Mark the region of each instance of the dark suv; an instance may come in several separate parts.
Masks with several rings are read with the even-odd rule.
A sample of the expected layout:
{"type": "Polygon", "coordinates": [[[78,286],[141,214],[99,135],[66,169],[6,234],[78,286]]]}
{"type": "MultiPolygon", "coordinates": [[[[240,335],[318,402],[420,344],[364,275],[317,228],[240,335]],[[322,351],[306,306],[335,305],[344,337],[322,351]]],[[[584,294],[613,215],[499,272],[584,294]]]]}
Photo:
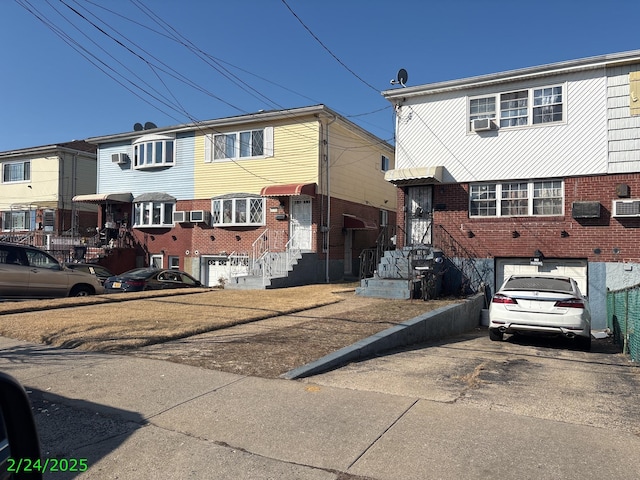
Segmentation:
{"type": "Polygon", "coordinates": [[[0,298],[45,298],[75,296],[84,296],[104,293],[104,289],[101,283],[94,275],[68,269],[61,265],[55,258],[38,248],[31,246],[0,242],[0,298]]]}

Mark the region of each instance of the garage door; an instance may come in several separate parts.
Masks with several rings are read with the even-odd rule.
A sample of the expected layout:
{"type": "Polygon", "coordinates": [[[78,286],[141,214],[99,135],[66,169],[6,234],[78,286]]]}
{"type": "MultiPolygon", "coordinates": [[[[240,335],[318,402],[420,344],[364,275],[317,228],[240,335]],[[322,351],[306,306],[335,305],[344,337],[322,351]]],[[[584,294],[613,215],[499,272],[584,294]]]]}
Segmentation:
{"type": "Polygon", "coordinates": [[[572,277],[577,283],[580,290],[584,295],[588,295],[587,259],[543,259],[543,266],[530,265],[530,258],[504,258],[502,259],[496,259],[496,290],[498,290],[504,281],[509,275],[518,274],[540,274],[559,275],[572,277]]]}

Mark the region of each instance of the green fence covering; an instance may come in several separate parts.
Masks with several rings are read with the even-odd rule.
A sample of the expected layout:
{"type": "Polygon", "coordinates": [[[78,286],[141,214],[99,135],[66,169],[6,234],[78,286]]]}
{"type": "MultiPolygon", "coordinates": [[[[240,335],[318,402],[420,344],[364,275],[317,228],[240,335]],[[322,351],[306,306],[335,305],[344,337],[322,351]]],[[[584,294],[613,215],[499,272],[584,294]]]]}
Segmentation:
{"type": "Polygon", "coordinates": [[[612,291],[607,292],[607,321],[608,327],[611,331],[615,340],[623,349],[623,353],[630,355],[632,360],[638,362],[640,358],[640,284],[620,290],[612,291]]]}

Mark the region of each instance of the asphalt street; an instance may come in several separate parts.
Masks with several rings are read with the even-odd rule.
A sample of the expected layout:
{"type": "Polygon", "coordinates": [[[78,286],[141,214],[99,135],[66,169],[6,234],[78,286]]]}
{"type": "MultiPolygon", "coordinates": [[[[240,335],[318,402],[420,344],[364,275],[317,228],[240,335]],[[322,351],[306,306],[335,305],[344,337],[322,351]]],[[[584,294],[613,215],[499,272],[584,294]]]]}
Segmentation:
{"type": "Polygon", "coordinates": [[[594,352],[575,351],[570,345],[524,341],[490,342],[482,329],[469,334],[384,355],[299,381],[250,377],[144,358],[65,350],[0,338],[0,368],[25,384],[33,404],[45,458],[87,459],[87,471],[47,473],[46,479],[213,479],[480,479],[571,479],[638,478],[640,469],[640,437],[638,395],[640,391],[640,368],[602,341],[594,341],[594,352]]]}

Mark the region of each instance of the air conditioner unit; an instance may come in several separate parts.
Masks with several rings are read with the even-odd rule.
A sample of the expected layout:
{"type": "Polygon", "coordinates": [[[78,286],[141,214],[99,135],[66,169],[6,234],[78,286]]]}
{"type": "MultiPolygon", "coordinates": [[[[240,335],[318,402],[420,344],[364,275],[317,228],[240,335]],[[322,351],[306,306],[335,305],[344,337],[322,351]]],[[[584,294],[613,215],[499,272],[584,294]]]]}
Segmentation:
{"type": "Polygon", "coordinates": [[[636,199],[637,200],[613,200],[613,217],[640,217],[640,200],[636,199]]]}
{"type": "Polygon", "coordinates": [[[195,223],[203,223],[209,225],[210,223],[210,213],[209,211],[199,210],[193,210],[195,211],[190,211],[190,222],[195,223]]]}
{"type": "Polygon", "coordinates": [[[128,163],[128,155],[125,153],[116,153],[111,155],[112,162],[120,165],[128,163]]]}
{"type": "Polygon", "coordinates": [[[173,223],[184,223],[188,222],[187,217],[187,212],[185,211],[174,211],[173,214],[173,223]]]}
{"type": "Polygon", "coordinates": [[[494,129],[495,125],[493,119],[487,118],[481,119],[474,119],[472,122],[472,130],[476,132],[481,131],[486,131],[494,129]]]}

